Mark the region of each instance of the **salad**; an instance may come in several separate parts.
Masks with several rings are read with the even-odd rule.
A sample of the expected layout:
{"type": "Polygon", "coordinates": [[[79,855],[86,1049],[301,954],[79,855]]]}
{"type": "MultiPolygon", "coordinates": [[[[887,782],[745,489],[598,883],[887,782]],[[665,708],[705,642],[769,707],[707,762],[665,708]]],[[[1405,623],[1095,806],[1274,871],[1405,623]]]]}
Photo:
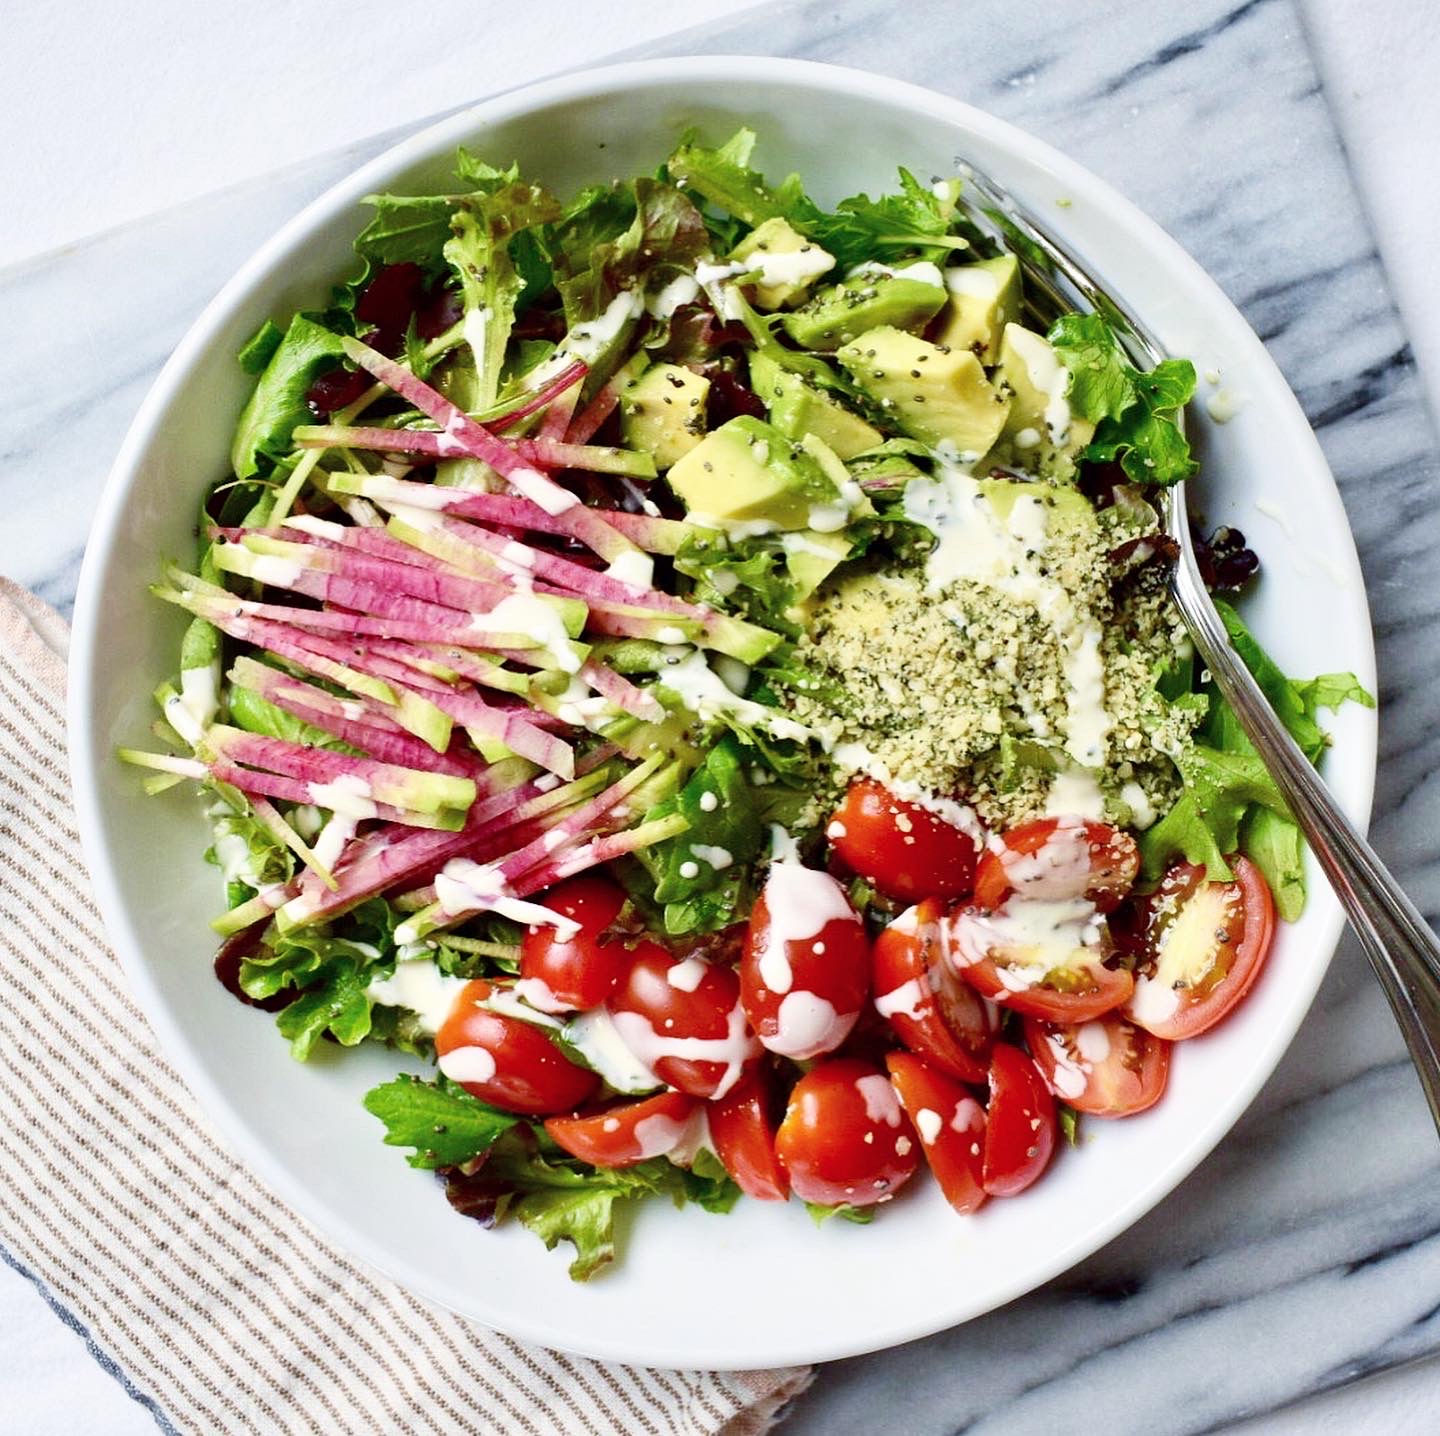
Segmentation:
{"type": "MultiPolygon", "coordinates": [[[[460,150],[452,193],[372,197],[355,270],[322,307],[263,325],[239,356],[255,387],[237,423],[230,473],[207,494],[193,564],[168,563],[154,593],[189,614],[175,677],[156,690],[163,752],[123,751],[150,791],[199,784],[227,891],[216,974],[240,1000],[272,1012],[295,1057],[371,1040],[410,1056],[364,1102],[413,1166],[434,1170],[457,1211],[571,1243],[580,1280],[613,1259],[616,1203],[655,1195],[724,1212],[742,1195],[867,1222],[926,1166],[958,1214],[1019,1193],[1040,1177],[1082,1114],[1117,1119],[1161,1099],[1174,1045],[1221,1022],[1259,978],[1275,927],[1304,903],[1301,838],[1270,778],[1201,667],[1166,592],[1168,546],[1149,496],[1196,469],[1178,419],[1196,384],[1188,361],[1137,372],[1101,315],[1048,312],[1025,288],[1022,254],[965,205],[961,181],[900,173],[897,192],[821,208],[795,175],[773,185],[749,164],[755,135],[744,129],[716,149],[687,134],[656,172],[565,197],[460,150]]],[[[1311,759],[1326,746],[1317,710],[1370,699],[1350,675],[1286,679],[1222,601],[1232,640],[1311,759]]],[[[1258,567],[1241,534],[1222,528],[1199,546],[1217,593],[1241,589],[1258,567]]]]}

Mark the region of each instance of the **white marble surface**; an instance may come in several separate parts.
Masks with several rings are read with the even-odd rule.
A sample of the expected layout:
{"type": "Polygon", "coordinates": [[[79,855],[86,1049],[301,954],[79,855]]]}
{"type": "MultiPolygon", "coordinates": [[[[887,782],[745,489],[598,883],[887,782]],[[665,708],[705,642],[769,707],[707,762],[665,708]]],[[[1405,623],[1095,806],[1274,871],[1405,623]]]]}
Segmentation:
{"type": "MultiPolygon", "coordinates": [[[[1385,711],[1376,839],[1431,915],[1440,909],[1440,867],[1431,861],[1440,814],[1429,683],[1440,647],[1440,585],[1431,560],[1440,528],[1427,514],[1437,471],[1418,378],[1337,147],[1300,23],[1288,0],[1200,0],[1184,8],[1112,3],[1098,26],[1094,6],[1063,0],[1019,25],[1013,5],[977,0],[960,64],[955,8],[933,0],[890,13],[864,0],[778,6],[681,42],[680,48],[811,54],[916,78],[1013,118],[1076,154],[1152,211],[1213,271],[1266,338],[1319,428],[1356,528],[1375,611],[1385,711]]],[[[1346,946],[1297,1045],[1237,1132],[1178,1193],[1132,1233],[1059,1283],[990,1318],[921,1344],[829,1368],[789,1420],[790,1431],[1208,1431],[1258,1412],[1265,1432],[1436,1430],[1440,1376],[1427,1364],[1294,1407],[1306,1395],[1440,1347],[1435,1138],[1387,1015],[1353,948],[1346,946]]],[[[149,378],[200,305],[272,225],[378,145],[336,152],[316,136],[386,131],[421,114],[664,31],[658,7],[612,6],[609,26],[542,4],[489,32],[499,7],[467,6],[465,38],[501,82],[468,73],[463,46],[430,44],[462,7],[429,6],[422,46],[409,26],[368,63],[382,7],[353,0],[326,41],[327,89],[287,72],[289,49],[257,46],[281,7],[263,0],[242,32],[180,23],[195,7],[145,6],[132,33],[106,21],[71,48],[74,95],[86,87],[112,139],[108,178],[77,204],[64,152],[53,95],[26,65],[11,66],[36,138],[0,159],[0,191],[28,196],[0,220],[0,256],[30,253],[182,197],[190,202],[63,253],[41,254],[0,275],[9,340],[0,358],[11,401],[0,424],[0,570],[68,604],[90,511],[110,455],[149,378]],[[244,80],[245,110],[229,112],[250,142],[211,124],[202,144],[171,144],[166,165],[140,164],[125,138],[186,109],[198,71],[182,57],[200,52],[244,80]],[[128,110],[106,82],[128,42],[143,48],[145,86],[128,110]],[[277,124],[272,105],[280,94],[304,123],[277,124]]],[[[153,1425],[19,1275],[0,1268],[0,1378],[7,1430],[137,1432],[153,1425]]],[[[1419,218],[1393,218],[1399,185],[1375,174],[1387,137],[1380,90],[1433,107],[1436,95],[1402,83],[1425,53],[1414,46],[1366,64],[1343,0],[1310,0],[1306,10],[1332,94],[1353,119],[1345,138],[1367,173],[1366,195],[1398,277],[1415,256],[1419,218]],[[1368,86],[1356,122],[1355,77],[1368,86]]],[[[1418,286],[1401,287],[1420,333],[1439,335],[1430,263],[1418,286]]],[[[22,5],[16,32],[42,62],[57,34],[22,5]]],[[[1428,4],[1395,2],[1384,21],[1412,15],[1411,39],[1431,26],[1428,4]]],[[[341,6],[306,9],[318,35],[341,6]]],[[[742,7],[714,0],[689,12],[702,18],[742,7]]],[[[1395,32],[1366,25],[1380,44],[1395,32]]]]}

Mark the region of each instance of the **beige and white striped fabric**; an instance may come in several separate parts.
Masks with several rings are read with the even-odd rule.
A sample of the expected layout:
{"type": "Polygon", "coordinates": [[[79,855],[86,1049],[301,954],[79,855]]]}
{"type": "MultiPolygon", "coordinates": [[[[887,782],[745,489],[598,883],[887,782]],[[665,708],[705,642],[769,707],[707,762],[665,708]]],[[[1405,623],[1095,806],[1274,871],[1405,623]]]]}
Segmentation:
{"type": "Polygon", "coordinates": [[[259,1183],[215,1138],[130,997],[91,896],[73,820],[64,747],[64,624],[38,600],[0,579],[0,1102],[0,1237],[13,1264],[26,1269],[165,1430],[211,1433],[263,1432],[760,1433],[809,1378],[807,1369],[732,1374],[631,1369],[531,1348],[434,1307],[343,1257],[259,1183]]]}

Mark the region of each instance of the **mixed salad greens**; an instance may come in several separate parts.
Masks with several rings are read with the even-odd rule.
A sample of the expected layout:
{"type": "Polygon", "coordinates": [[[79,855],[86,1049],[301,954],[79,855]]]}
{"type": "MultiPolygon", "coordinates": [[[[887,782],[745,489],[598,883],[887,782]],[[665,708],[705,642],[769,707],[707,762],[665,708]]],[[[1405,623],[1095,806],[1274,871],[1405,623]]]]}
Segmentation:
{"type": "MultiPolygon", "coordinates": [[[[1223,1018],[1259,975],[1275,914],[1293,919],[1304,901],[1300,837],[1273,782],[1195,658],[1165,594],[1166,543],[1146,492],[1195,472],[1177,417],[1196,387],[1188,361],[1137,372],[1099,314],[1044,314],[1025,288],[1022,262],[945,177],[822,208],[793,175],[775,186],[750,166],[754,135],[743,129],[717,149],[688,134],[653,175],[591,186],[568,199],[461,150],[451,194],[372,197],[355,271],[322,308],[263,325],[239,355],[256,384],[234,433],[232,472],[206,496],[195,563],[169,564],[155,594],[189,613],[176,679],[156,690],[164,752],[125,751],[153,793],[193,779],[207,802],[228,896],[216,973],[242,1001],[271,1010],[294,1055],[371,1040],[439,1064],[434,1077],[398,1076],[366,1097],[389,1142],[443,1176],[453,1206],[488,1223],[511,1215],[552,1245],[571,1242],[580,1279],[612,1258],[615,1203],[656,1193],[723,1212],[744,1192],[866,1221],[926,1160],[959,1212],[1027,1187],[1079,1110],[1118,1116],[1150,1106],[1163,1090],[1171,1043],[1223,1018]]],[[[1234,643],[1307,754],[1324,750],[1317,710],[1370,699],[1348,674],[1289,681],[1224,605],[1234,643]]],[[[1242,536],[1226,529],[1202,545],[1222,590],[1256,569],[1242,536]]]]}

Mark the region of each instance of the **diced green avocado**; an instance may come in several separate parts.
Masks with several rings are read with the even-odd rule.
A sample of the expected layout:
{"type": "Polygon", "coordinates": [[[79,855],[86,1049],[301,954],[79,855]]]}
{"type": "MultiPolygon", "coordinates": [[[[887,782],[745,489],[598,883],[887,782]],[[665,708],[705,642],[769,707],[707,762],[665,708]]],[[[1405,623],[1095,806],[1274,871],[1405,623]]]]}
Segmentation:
{"type": "Polygon", "coordinates": [[[1078,489],[1070,485],[997,478],[980,479],[979,487],[1002,522],[1007,522],[1016,502],[1022,495],[1036,498],[1045,504],[1047,511],[1047,529],[1052,533],[1066,529],[1073,530],[1092,527],[1096,522],[1094,506],[1078,489]]]}
{"type": "Polygon", "coordinates": [[[834,257],[813,241],[798,232],[783,218],[775,217],[765,221],[737,246],[730,257],[736,261],[752,261],[763,277],[754,285],[754,299],[757,309],[772,311],[792,305],[805,297],[816,280],[834,267],[834,257]]]}
{"type": "Polygon", "coordinates": [[[890,326],[901,330],[921,327],[946,304],[945,288],[912,278],[861,273],[819,292],[809,303],[783,318],[783,327],[796,344],[807,349],[834,350],[877,326],[890,326]]]}
{"type": "Polygon", "coordinates": [[[669,470],[668,483],[689,510],[728,524],[759,523],[764,531],[808,528],[812,508],[839,505],[842,496],[818,462],[807,452],[773,426],[750,416],[739,416],[713,431],[669,470]]]}
{"type": "Polygon", "coordinates": [[[1022,293],[1019,265],[1015,255],[1007,253],[995,258],[968,265],[950,267],[943,271],[948,297],[934,339],[936,343],[958,350],[971,350],[987,368],[997,362],[1002,333],[1006,325],[1017,319],[1021,309],[1022,293]]]}
{"type": "Polygon", "coordinates": [[[796,587],[798,599],[803,600],[809,597],[850,553],[853,544],[843,534],[802,530],[785,534],[781,541],[785,556],[786,568],[796,587]]]}
{"type": "Polygon", "coordinates": [[[749,357],[751,386],[767,407],[771,422],[786,436],[797,439],[807,432],[818,435],[843,461],[880,444],[883,437],[875,428],[799,374],[785,369],[769,355],[757,350],[749,357]]]}
{"type": "Polygon", "coordinates": [[[960,454],[978,458],[991,448],[1005,426],[1010,401],[990,384],[977,357],[967,350],[948,350],[891,327],[870,330],[840,350],[836,356],[864,390],[888,411],[902,431],[930,445],[951,444],[960,454]]]}
{"type": "Polygon", "coordinates": [[[1094,432],[1094,423],[1071,416],[1063,398],[1068,382],[1068,375],[1048,339],[1015,323],[1007,323],[1002,334],[995,377],[996,384],[1011,396],[1010,412],[1003,432],[1016,466],[1057,477],[1068,477],[1074,470],[1075,457],[1090,441],[1094,432]],[[1057,419],[1062,427],[1051,427],[1051,419],[1057,419]]]}
{"type": "Polygon", "coordinates": [[[658,471],[664,471],[700,443],[706,429],[706,403],[711,381],[679,365],[664,363],[653,366],[621,387],[622,444],[651,453],[658,471]]]}

